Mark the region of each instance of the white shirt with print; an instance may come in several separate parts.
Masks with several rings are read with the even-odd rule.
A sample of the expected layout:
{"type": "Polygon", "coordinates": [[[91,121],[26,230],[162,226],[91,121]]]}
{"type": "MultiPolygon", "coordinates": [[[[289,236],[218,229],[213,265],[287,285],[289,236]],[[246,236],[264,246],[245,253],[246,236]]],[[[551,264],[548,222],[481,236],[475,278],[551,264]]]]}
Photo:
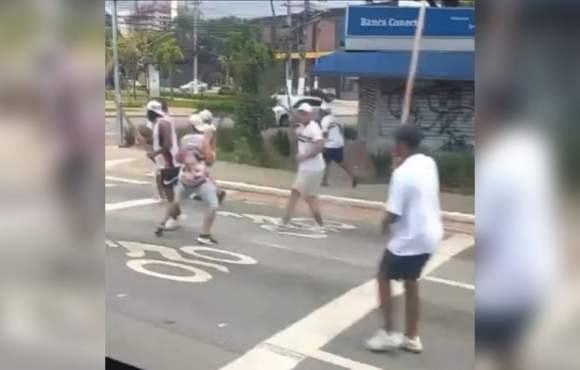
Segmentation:
{"type": "Polygon", "coordinates": [[[433,254],[444,235],[440,209],[438,169],[435,162],[432,158],[422,154],[414,154],[406,159],[392,174],[386,208],[388,212],[399,216],[399,220],[391,225],[392,235],[386,247],[395,255],[404,256],[427,254],[433,254]]]}
{"type": "MultiPolygon", "coordinates": [[[[317,141],[323,140],[323,134],[321,128],[315,121],[311,121],[308,125],[300,125],[296,130],[298,141],[298,154],[309,154],[315,149],[317,141]]],[[[325,163],[321,152],[315,156],[299,163],[299,171],[321,171],[325,169],[325,163]]]]}

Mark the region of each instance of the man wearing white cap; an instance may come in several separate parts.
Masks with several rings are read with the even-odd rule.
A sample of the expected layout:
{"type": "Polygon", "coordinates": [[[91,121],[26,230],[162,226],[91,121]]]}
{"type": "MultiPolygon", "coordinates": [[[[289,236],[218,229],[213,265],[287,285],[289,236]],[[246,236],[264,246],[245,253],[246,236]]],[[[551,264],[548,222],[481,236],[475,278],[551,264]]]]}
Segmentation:
{"type": "Polygon", "coordinates": [[[297,110],[297,115],[298,123],[292,126],[290,130],[295,132],[298,142],[298,152],[297,156],[298,166],[298,170],[295,181],[292,187],[291,194],[280,229],[284,230],[289,222],[295,209],[298,199],[303,196],[310,209],[313,216],[321,232],[323,231],[323,223],[318,202],[318,196],[325,169],[325,163],[322,154],[324,147],[324,140],[322,131],[318,123],[313,120],[313,108],[307,103],[302,103],[297,110]]]}
{"type": "MultiPolygon", "coordinates": [[[[166,220],[176,217],[179,212],[179,202],[188,199],[194,194],[198,196],[200,200],[206,203],[207,209],[200,232],[197,238],[198,243],[206,245],[214,245],[218,243],[211,234],[212,228],[219,205],[223,199],[218,196],[217,188],[215,183],[211,178],[209,172],[209,167],[214,162],[213,152],[208,138],[205,134],[209,128],[207,124],[202,121],[199,115],[193,115],[189,118],[194,132],[183,137],[180,143],[180,150],[177,158],[182,165],[176,190],[176,199],[168,209],[166,220]]],[[[157,235],[160,237],[164,229],[160,227],[157,231],[157,235]]]]}
{"type": "MultiPolygon", "coordinates": [[[[167,113],[167,109],[162,102],[155,100],[151,100],[147,105],[147,118],[152,124],[153,133],[152,138],[152,149],[146,154],[155,164],[157,171],[160,175],[164,192],[167,200],[173,203],[175,196],[174,187],[177,183],[179,168],[175,160],[175,157],[179,150],[175,128],[173,123],[167,113]]],[[[165,229],[172,229],[178,227],[178,217],[180,212],[177,212],[175,216],[165,221],[162,226],[165,229]]]]}

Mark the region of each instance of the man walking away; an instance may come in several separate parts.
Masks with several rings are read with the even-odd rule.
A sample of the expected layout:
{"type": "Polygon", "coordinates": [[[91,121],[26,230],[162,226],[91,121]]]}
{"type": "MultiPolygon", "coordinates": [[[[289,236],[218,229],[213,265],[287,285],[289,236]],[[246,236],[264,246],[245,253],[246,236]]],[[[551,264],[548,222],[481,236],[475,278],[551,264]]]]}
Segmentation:
{"type": "Polygon", "coordinates": [[[324,146],[324,141],[322,131],[317,122],[313,120],[313,108],[307,103],[303,103],[298,107],[297,112],[298,123],[292,125],[289,130],[291,135],[296,135],[298,142],[298,152],[297,156],[298,166],[298,170],[295,181],[292,187],[291,193],[282,222],[278,230],[282,231],[285,230],[293,214],[300,196],[303,196],[318,226],[317,231],[324,232],[323,223],[318,200],[318,196],[325,169],[325,165],[322,154],[324,146]]]}
{"type": "Polygon", "coordinates": [[[328,186],[328,182],[329,170],[331,162],[334,162],[342,168],[349,175],[352,180],[352,187],[355,188],[358,184],[358,180],[351,169],[347,165],[344,160],[344,145],[345,141],[344,134],[344,128],[342,124],[336,120],[336,118],[332,113],[330,107],[321,108],[321,113],[323,117],[321,121],[321,125],[325,141],[325,145],[323,155],[326,165],[322,186],[328,186]]]}
{"type": "Polygon", "coordinates": [[[398,129],[395,135],[394,157],[401,157],[401,163],[392,173],[383,228],[384,233],[390,227],[391,235],[378,272],[379,298],[384,321],[384,328],[378,330],[376,334],[366,342],[367,349],[374,351],[384,351],[396,348],[401,348],[418,354],[423,348],[418,332],[419,310],[419,285],[418,280],[426,263],[443,237],[443,227],[440,213],[438,173],[436,163],[432,158],[416,152],[422,139],[421,131],[415,126],[405,126],[398,129]],[[404,336],[393,332],[392,311],[391,280],[403,280],[405,289],[406,331],[404,336]]]}

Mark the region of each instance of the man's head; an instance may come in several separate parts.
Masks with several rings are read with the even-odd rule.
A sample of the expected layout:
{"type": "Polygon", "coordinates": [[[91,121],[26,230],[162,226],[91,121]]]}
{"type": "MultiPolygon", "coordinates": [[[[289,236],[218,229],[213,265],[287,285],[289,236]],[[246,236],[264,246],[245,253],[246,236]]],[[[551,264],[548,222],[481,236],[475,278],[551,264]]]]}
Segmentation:
{"type": "Polygon", "coordinates": [[[203,109],[199,114],[199,116],[203,123],[211,125],[212,123],[213,125],[213,116],[212,112],[206,109],[203,109]]]}
{"type": "Polygon", "coordinates": [[[423,135],[421,131],[417,126],[411,125],[404,125],[397,129],[394,136],[395,140],[394,155],[396,157],[405,158],[417,151],[423,139],[423,135]]]}
{"type": "Polygon", "coordinates": [[[305,125],[306,125],[312,121],[313,117],[313,109],[311,105],[307,103],[302,103],[297,109],[297,117],[299,122],[305,125]]]}
{"type": "Polygon", "coordinates": [[[146,109],[147,113],[147,119],[151,122],[155,123],[156,122],[158,118],[165,116],[167,112],[164,110],[163,103],[157,100],[152,100],[147,103],[146,109]]]}

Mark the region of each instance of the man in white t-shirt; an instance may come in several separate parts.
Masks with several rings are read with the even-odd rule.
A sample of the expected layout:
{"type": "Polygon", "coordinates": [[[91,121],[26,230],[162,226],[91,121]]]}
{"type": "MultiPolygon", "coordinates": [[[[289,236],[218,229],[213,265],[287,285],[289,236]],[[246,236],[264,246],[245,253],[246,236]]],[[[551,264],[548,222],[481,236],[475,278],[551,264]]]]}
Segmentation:
{"type": "Polygon", "coordinates": [[[323,116],[321,122],[321,126],[325,140],[325,145],[323,155],[326,165],[322,186],[328,186],[328,182],[329,170],[331,162],[334,162],[342,168],[352,179],[352,187],[355,188],[358,184],[358,180],[351,170],[346,164],[344,160],[344,145],[345,141],[344,134],[344,127],[336,118],[332,113],[330,107],[321,108],[321,112],[323,116]]]}
{"type": "Polygon", "coordinates": [[[307,103],[302,103],[297,110],[297,117],[299,122],[290,128],[290,132],[296,135],[298,143],[298,152],[297,156],[298,166],[298,171],[291,191],[291,195],[286,208],[286,212],[282,220],[281,230],[285,229],[290,221],[300,196],[303,196],[311,211],[313,217],[317,223],[319,232],[323,232],[323,222],[318,201],[318,196],[325,169],[325,163],[322,154],[324,146],[324,140],[322,131],[317,122],[313,120],[313,108],[307,103]]]}
{"type": "Polygon", "coordinates": [[[390,226],[391,234],[378,273],[379,294],[384,321],[384,328],[379,330],[366,344],[368,349],[375,351],[383,351],[396,348],[402,348],[419,354],[423,348],[418,332],[419,306],[419,287],[418,280],[426,263],[443,237],[443,226],[440,213],[438,172],[436,164],[432,158],[417,152],[423,136],[420,129],[414,126],[402,126],[395,134],[394,156],[401,158],[401,163],[392,173],[383,227],[385,232],[390,226]],[[393,332],[391,301],[391,280],[403,280],[405,288],[406,330],[404,337],[393,332]]]}

